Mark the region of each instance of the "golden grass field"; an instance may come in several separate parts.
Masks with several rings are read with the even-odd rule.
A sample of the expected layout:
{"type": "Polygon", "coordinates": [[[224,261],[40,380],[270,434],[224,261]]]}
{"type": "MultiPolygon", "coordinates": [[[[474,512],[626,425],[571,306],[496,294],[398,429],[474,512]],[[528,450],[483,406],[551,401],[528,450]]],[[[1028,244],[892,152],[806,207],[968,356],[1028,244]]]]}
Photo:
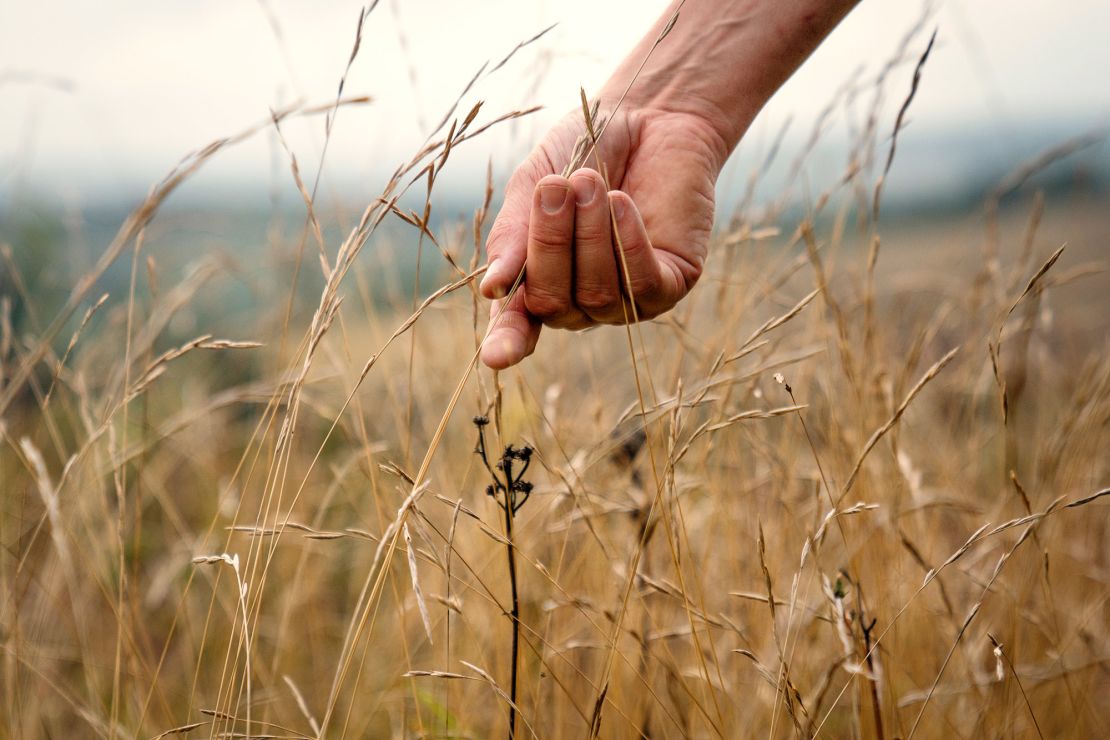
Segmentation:
{"type": "Polygon", "coordinates": [[[262,267],[252,308],[233,317],[234,333],[212,336],[200,317],[220,304],[220,261],[172,282],[159,277],[159,207],[174,185],[222,147],[199,151],[142,204],[103,258],[127,266],[130,285],[99,303],[96,269],[64,288],[71,297],[58,314],[46,313],[16,271],[21,244],[6,246],[0,326],[0,622],[3,735],[13,737],[505,737],[515,701],[516,737],[1104,737],[1110,734],[1110,497],[1110,384],[1105,198],[1043,198],[1018,162],[1002,209],[988,201],[959,215],[906,222],[871,209],[891,121],[864,130],[854,168],[799,214],[742,203],[721,229],[700,287],[670,315],[640,326],[545,334],[535,357],[499,375],[474,365],[487,310],[473,286],[492,212],[421,237],[421,213],[398,215],[390,203],[415,174],[423,194],[429,169],[497,115],[459,113],[339,244],[313,235],[331,215],[307,208],[304,225],[274,238],[275,267],[262,267]],[[359,256],[364,237],[385,220],[410,223],[393,250],[422,250],[422,269],[447,290],[412,295],[411,277],[385,302],[373,286],[394,260],[386,247],[359,256]],[[532,493],[511,519],[485,491],[499,471],[476,455],[480,414],[491,465],[509,444],[532,449],[525,475],[532,493]],[[321,287],[312,306],[291,301],[290,261],[321,287]]]}

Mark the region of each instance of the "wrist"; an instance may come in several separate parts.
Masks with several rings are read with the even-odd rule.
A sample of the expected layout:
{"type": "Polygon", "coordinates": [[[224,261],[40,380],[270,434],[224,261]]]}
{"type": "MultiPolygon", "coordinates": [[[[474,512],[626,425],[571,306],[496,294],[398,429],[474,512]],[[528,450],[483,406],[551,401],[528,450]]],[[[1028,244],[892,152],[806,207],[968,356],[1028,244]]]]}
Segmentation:
{"type": "Polygon", "coordinates": [[[614,73],[602,90],[603,109],[611,107],[628,90],[623,105],[629,110],[645,109],[686,115],[700,121],[723,143],[726,157],[738,143],[761,108],[829,32],[859,0],[727,0],[723,2],[688,0],[672,3],[614,73]],[[679,7],[681,13],[671,29],[661,41],[657,41],[679,7]]]}
{"type": "MultiPolygon", "coordinates": [[[[642,91],[638,94],[629,93],[620,105],[620,113],[632,120],[634,130],[638,130],[638,124],[648,120],[657,121],[669,118],[680,122],[682,129],[696,133],[710,151],[717,170],[721,169],[752,121],[757,110],[748,115],[723,109],[713,101],[672,89],[662,88],[650,92],[642,91]]],[[[607,87],[600,95],[600,113],[604,116],[611,115],[621,97],[622,87],[618,90],[607,87]]]]}

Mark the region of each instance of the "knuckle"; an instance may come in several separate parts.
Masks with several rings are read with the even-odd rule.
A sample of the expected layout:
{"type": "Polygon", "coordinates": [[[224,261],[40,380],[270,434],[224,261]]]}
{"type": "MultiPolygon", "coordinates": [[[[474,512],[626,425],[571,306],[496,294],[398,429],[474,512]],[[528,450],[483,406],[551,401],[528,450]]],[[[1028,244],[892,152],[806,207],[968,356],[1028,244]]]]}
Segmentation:
{"type": "Polygon", "coordinates": [[[558,229],[541,223],[533,223],[530,238],[530,248],[538,254],[545,256],[570,255],[570,242],[567,235],[558,229]]]}
{"type": "Polygon", "coordinates": [[[657,276],[649,274],[633,274],[629,276],[628,285],[634,297],[638,299],[654,297],[659,287],[659,281],[657,276]]]}
{"type": "Polygon", "coordinates": [[[536,183],[543,177],[551,172],[550,168],[545,165],[542,158],[534,151],[514,170],[506,183],[506,200],[512,198],[526,202],[530,201],[530,197],[536,183]]]}
{"type": "Polygon", "coordinates": [[[528,312],[545,323],[555,320],[567,313],[569,309],[569,298],[541,289],[535,289],[530,285],[525,300],[528,312]]]}
{"type": "Polygon", "coordinates": [[[614,287],[585,285],[577,287],[575,298],[577,304],[588,312],[603,312],[613,308],[618,303],[619,297],[614,287]]]}
{"type": "Polygon", "coordinates": [[[618,247],[624,254],[627,261],[635,261],[641,259],[643,254],[651,248],[650,244],[644,239],[637,234],[628,234],[621,232],[618,247]]]}
{"type": "Polygon", "coordinates": [[[510,218],[503,216],[494,221],[487,238],[487,253],[492,257],[500,254],[512,248],[514,243],[523,241],[520,226],[510,218]]]}
{"type": "Polygon", "coordinates": [[[508,186],[512,188],[519,188],[523,191],[530,193],[535,184],[546,175],[552,174],[554,170],[549,161],[542,150],[537,149],[532,151],[529,155],[518,167],[510,178],[508,186]]]}
{"type": "Polygon", "coordinates": [[[594,222],[593,220],[580,219],[575,226],[575,238],[580,244],[595,248],[603,245],[611,250],[609,229],[607,221],[594,222]]]}

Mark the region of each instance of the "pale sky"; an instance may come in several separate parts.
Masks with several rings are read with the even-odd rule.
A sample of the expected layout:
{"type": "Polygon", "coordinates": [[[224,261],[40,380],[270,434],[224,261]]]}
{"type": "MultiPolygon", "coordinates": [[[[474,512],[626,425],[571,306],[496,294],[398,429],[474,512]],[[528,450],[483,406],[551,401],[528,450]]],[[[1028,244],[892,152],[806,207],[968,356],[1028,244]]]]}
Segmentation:
{"type": "MultiPolygon", "coordinates": [[[[24,187],[81,203],[111,192],[145,190],[187,152],[266,117],[270,108],[299,99],[322,104],[332,99],[350,51],[360,4],[350,0],[194,0],[190,2],[127,0],[41,2],[0,2],[0,195],[24,187]]],[[[516,43],[557,22],[557,28],[476,87],[464,105],[483,99],[487,118],[519,106],[543,104],[546,110],[525,124],[477,139],[458,154],[451,173],[457,185],[471,185],[489,157],[502,178],[549,122],[577,104],[579,86],[594,90],[666,3],[661,1],[511,0],[383,0],[367,21],[362,49],[347,82],[346,93],[373,95],[374,105],[340,113],[325,169],[332,189],[377,192],[385,174],[412,152],[483,62],[502,58],[516,43]]],[[[963,128],[990,128],[999,147],[1025,125],[1050,123],[1075,134],[1110,121],[1110,42],[1110,1],[1070,0],[1055,3],[1002,0],[951,0],[941,3],[930,25],[939,27],[938,44],[929,63],[905,137],[929,136],[963,128]]],[[[865,0],[770,103],[740,149],[763,147],[789,115],[800,137],[839,85],[859,66],[874,74],[920,14],[921,4],[913,0],[865,0]]],[[[263,135],[214,161],[194,187],[265,187],[274,176],[273,136],[263,135]]],[[[289,139],[307,173],[315,172],[324,119],[287,125],[289,139]]],[[[911,64],[894,78],[890,96],[899,100],[908,89],[911,64]]],[[[276,176],[288,179],[286,163],[280,161],[276,176]]],[[[924,36],[910,48],[915,56],[924,48],[924,36]]]]}

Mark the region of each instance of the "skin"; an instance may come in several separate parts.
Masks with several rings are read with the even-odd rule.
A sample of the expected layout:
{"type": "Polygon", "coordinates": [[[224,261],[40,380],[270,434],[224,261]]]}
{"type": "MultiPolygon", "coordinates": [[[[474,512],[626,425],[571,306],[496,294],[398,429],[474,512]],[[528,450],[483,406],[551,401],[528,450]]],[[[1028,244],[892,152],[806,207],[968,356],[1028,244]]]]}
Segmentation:
{"type": "Polygon", "coordinates": [[[713,221],[715,183],[724,164],[761,107],[854,5],[856,0],[688,0],[669,7],[600,91],[601,114],[611,119],[588,165],[565,178],[561,176],[584,129],[582,111],[571,112],[552,128],[509,179],[504,202],[487,239],[488,268],[480,289],[491,300],[491,321],[526,263],[525,278],[483,343],[481,359],[490,368],[505,369],[533,353],[543,326],[569,330],[649,319],[671,310],[695,285],[704,268],[713,221]],[[679,21],[654,51],[637,78],[636,71],[680,3],[679,21]],[[634,77],[635,81],[619,108],[615,105],[634,77]]]}

